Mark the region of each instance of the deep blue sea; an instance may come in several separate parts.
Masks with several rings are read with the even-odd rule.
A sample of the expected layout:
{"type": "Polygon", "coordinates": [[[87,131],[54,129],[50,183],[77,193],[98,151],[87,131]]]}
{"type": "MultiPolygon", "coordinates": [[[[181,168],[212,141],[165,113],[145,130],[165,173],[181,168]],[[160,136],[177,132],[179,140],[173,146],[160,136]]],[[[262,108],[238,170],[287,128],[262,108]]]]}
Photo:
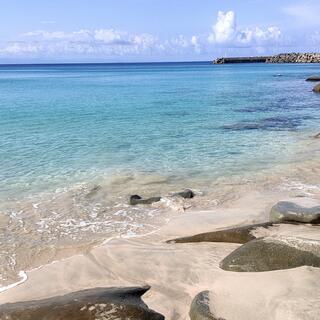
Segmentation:
{"type": "Polygon", "coordinates": [[[294,145],[303,133],[319,132],[320,96],[312,93],[312,84],[304,81],[308,75],[320,73],[320,65],[283,65],[259,64],[213,65],[209,62],[189,63],[107,64],[31,65],[0,65],[0,198],[17,197],[62,188],[102,176],[107,179],[122,172],[128,172],[146,175],[153,174],[172,177],[176,180],[204,176],[212,179],[245,171],[265,169],[277,164],[293,160],[295,156],[294,145]]]}

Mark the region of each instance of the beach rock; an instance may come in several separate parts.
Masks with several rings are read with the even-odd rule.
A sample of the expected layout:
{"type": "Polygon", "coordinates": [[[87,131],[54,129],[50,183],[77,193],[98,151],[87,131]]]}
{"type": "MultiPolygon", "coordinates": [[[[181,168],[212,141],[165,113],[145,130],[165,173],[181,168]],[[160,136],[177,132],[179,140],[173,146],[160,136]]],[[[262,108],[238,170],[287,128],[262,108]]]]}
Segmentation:
{"type": "Polygon", "coordinates": [[[136,205],[140,204],[147,205],[151,204],[155,202],[159,202],[161,199],[161,197],[153,197],[145,199],[144,199],[138,195],[132,195],[131,197],[130,195],[129,204],[132,205],[136,205]]]}
{"type": "Polygon", "coordinates": [[[189,189],[188,189],[184,190],[184,191],[172,194],[172,196],[178,196],[186,199],[190,199],[194,197],[195,195],[193,191],[189,189]]]}
{"type": "Polygon", "coordinates": [[[309,208],[298,205],[292,202],[282,201],[276,204],[276,205],[272,207],[270,214],[270,221],[277,223],[284,222],[292,222],[307,223],[320,224],[320,206],[311,207],[309,208]]]}
{"type": "Polygon", "coordinates": [[[137,287],[135,288],[101,288],[91,289],[43,300],[7,304],[0,306],[0,320],[60,320],[64,319],[73,320],[93,320],[118,319],[123,320],[127,319],[136,320],[164,320],[164,316],[152,310],[141,300],[141,297],[150,287],[137,287]]]}
{"type": "Polygon", "coordinates": [[[263,223],[228,229],[194,235],[194,236],[179,238],[167,241],[169,243],[182,243],[203,242],[217,242],[236,243],[240,243],[242,244],[255,239],[254,231],[260,228],[268,228],[274,224],[271,222],[267,222],[263,223]]]}
{"type": "Polygon", "coordinates": [[[312,137],[316,139],[320,138],[320,133],[319,133],[315,135],[312,137]]]}
{"type": "Polygon", "coordinates": [[[313,89],[313,92],[318,93],[320,93],[320,84],[316,85],[313,89]]]}
{"type": "Polygon", "coordinates": [[[302,266],[307,266],[320,267],[320,241],[304,239],[303,238],[291,237],[276,236],[274,237],[266,237],[253,240],[243,245],[234,251],[221,261],[220,266],[223,270],[241,272],[259,272],[294,268],[302,266]]]}
{"type": "Polygon", "coordinates": [[[316,81],[314,82],[319,81],[320,81],[320,76],[318,75],[313,75],[309,77],[305,80],[308,81],[312,81],[310,82],[316,81]]]}
{"type": "Polygon", "coordinates": [[[192,302],[190,309],[189,314],[191,320],[225,320],[220,318],[216,318],[213,314],[210,309],[209,302],[209,291],[203,291],[196,295],[192,302]]]}
{"type": "Polygon", "coordinates": [[[100,185],[98,185],[94,186],[86,195],[86,198],[90,198],[96,196],[97,194],[102,188],[100,185]]]}

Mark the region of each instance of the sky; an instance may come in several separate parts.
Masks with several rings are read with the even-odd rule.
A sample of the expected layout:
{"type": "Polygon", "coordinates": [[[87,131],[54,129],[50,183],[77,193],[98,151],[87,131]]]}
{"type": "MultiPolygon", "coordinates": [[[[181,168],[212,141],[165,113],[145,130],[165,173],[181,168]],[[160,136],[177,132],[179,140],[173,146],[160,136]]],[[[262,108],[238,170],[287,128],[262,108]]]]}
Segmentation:
{"type": "Polygon", "coordinates": [[[228,56],[267,55],[285,52],[320,52],[320,0],[160,0],[27,0],[0,0],[0,63],[87,62],[123,62],[184,61],[211,60],[217,57],[228,56]]]}

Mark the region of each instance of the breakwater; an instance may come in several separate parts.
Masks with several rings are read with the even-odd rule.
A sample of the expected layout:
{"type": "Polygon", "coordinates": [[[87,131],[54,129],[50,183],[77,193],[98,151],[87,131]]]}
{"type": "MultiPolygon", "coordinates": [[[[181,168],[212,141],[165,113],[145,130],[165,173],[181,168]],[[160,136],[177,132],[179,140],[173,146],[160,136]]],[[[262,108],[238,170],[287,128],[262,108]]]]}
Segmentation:
{"type": "Polygon", "coordinates": [[[221,64],[244,63],[320,63],[320,53],[287,53],[285,54],[280,54],[272,56],[268,56],[246,57],[230,57],[218,58],[212,63],[217,64],[221,64]]]}

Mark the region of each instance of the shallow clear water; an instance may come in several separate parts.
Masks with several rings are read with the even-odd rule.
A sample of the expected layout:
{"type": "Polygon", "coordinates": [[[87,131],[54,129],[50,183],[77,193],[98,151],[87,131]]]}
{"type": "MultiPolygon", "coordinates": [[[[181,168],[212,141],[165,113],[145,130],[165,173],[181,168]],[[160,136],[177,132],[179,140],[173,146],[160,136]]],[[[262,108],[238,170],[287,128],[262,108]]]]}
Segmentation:
{"type": "Polygon", "coordinates": [[[319,140],[309,138],[319,131],[320,96],[312,92],[312,84],[304,81],[308,75],[320,73],[320,65],[267,65],[263,64],[223,65],[217,66],[207,63],[69,65],[0,66],[0,287],[18,280],[18,272],[42,265],[62,257],[78,253],[97,243],[114,236],[128,237],[155,231],[175,214],[179,214],[188,209],[206,209],[223,205],[251,191],[293,192],[299,195],[320,194],[319,175],[319,140]],[[146,196],[166,196],[162,201],[152,206],[128,206],[128,197],[131,193],[146,196]],[[196,197],[191,200],[170,197],[170,193],[187,187],[196,191],[196,197]]]}
{"type": "Polygon", "coordinates": [[[289,147],[297,141],[299,132],[317,130],[320,113],[320,97],[310,91],[313,85],[304,81],[308,75],[320,72],[319,65],[276,65],[252,64],[215,66],[208,63],[135,64],[0,66],[0,198],[25,196],[29,194],[66,187],[78,182],[90,181],[102,176],[107,178],[123,172],[169,176],[176,180],[202,176],[214,178],[247,170],[256,170],[270,167],[275,164],[293,160],[294,152],[289,147]]]}

